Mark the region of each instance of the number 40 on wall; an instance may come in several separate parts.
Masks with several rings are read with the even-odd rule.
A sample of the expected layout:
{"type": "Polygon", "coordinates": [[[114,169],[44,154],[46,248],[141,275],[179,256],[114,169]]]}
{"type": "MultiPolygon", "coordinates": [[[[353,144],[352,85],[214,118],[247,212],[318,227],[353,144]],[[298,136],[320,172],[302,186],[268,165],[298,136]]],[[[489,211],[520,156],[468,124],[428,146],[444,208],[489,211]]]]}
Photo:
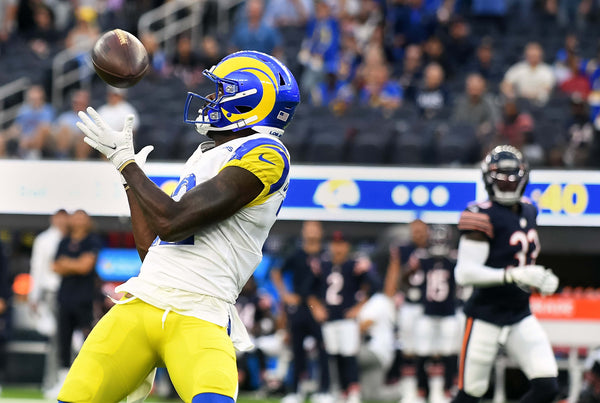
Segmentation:
{"type": "Polygon", "coordinates": [[[588,206],[589,200],[587,188],[581,184],[551,184],[544,188],[536,188],[531,193],[531,198],[538,206],[539,210],[549,210],[554,213],[559,213],[563,212],[567,214],[577,215],[585,212],[588,206]]]}

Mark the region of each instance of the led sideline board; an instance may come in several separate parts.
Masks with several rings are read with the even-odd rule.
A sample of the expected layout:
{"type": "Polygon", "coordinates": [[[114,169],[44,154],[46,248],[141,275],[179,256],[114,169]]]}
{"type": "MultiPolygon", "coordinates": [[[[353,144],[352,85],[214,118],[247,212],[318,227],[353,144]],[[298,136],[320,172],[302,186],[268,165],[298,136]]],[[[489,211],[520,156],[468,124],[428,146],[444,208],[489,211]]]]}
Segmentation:
{"type": "MultiPolygon", "coordinates": [[[[430,223],[456,223],[460,213],[469,202],[487,198],[479,169],[334,166],[295,165],[290,169],[291,179],[288,195],[282,207],[279,218],[283,220],[297,220],[314,219],[326,221],[374,222],[405,223],[419,217],[430,223]]],[[[0,214],[50,214],[60,208],[72,210],[82,208],[95,216],[129,216],[126,199],[118,174],[111,164],[104,162],[42,161],[0,160],[0,188],[2,192],[0,199],[0,214]]],[[[539,209],[538,224],[548,226],[600,226],[600,171],[533,170],[525,194],[539,209]]],[[[146,174],[169,195],[177,186],[181,163],[147,163],[146,174]]]]}

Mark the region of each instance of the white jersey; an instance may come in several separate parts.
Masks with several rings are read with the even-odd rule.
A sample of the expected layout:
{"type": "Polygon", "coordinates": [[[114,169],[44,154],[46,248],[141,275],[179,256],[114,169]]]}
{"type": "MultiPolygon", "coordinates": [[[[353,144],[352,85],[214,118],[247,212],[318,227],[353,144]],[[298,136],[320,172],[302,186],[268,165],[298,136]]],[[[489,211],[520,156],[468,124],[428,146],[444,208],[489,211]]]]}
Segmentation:
{"type": "MultiPolygon", "coordinates": [[[[258,177],[264,185],[264,190],[251,202],[232,216],[200,231],[180,242],[171,243],[156,239],[146,255],[139,274],[117,288],[116,292],[128,292],[140,299],[159,308],[199,318],[226,327],[235,325],[241,323],[233,306],[242,288],[262,259],[262,248],[287,192],[289,181],[289,155],[283,144],[273,135],[257,134],[233,140],[205,151],[200,146],[186,163],[178,185],[171,197],[178,201],[189,189],[214,177],[225,167],[237,166],[248,170],[258,177]]],[[[247,341],[244,329],[243,341],[247,341]]]]}
{"type": "Polygon", "coordinates": [[[376,293],[362,306],[358,316],[358,321],[361,322],[369,320],[373,321],[372,326],[368,329],[367,333],[370,337],[367,346],[378,358],[383,368],[388,368],[392,363],[394,356],[394,329],[395,309],[393,300],[385,295],[380,293],[376,293]]]}

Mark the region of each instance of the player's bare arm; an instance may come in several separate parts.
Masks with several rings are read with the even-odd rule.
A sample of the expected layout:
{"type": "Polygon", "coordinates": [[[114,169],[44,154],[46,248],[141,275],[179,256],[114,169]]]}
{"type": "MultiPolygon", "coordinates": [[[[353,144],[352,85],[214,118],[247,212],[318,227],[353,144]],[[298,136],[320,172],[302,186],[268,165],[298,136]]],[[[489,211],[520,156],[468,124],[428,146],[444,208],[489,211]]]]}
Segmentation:
{"type": "Polygon", "coordinates": [[[151,229],[146,219],[134,193],[130,188],[126,192],[129,206],[132,225],[132,230],[134,237],[137,250],[141,260],[143,261],[153,241],[157,235],[155,231],[151,229]]]}
{"type": "Polygon", "coordinates": [[[233,166],[224,168],[220,173],[210,180],[200,184],[184,194],[180,201],[175,201],[154,184],[134,162],[124,168],[122,173],[131,188],[129,192],[133,194],[148,225],[150,230],[158,235],[163,241],[176,242],[185,239],[207,226],[223,220],[231,216],[253,200],[260,194],[264,186],[260,180],[252,173],[242,168],[233,166]]]}

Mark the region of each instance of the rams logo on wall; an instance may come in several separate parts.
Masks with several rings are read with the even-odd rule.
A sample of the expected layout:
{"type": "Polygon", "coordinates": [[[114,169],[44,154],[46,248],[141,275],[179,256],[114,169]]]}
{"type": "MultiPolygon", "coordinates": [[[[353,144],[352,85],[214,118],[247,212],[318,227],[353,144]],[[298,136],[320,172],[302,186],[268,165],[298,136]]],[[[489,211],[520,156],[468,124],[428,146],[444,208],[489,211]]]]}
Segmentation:
{"type": "Polygon", "coordinates": [[[354,181],[346,179],[332,179],[323,182],[318,186],[314,196],[314,203],[329,209],[336,209],[345,206],[356,206],[360,201],[360,191],[358,186],[354,181]]]}

